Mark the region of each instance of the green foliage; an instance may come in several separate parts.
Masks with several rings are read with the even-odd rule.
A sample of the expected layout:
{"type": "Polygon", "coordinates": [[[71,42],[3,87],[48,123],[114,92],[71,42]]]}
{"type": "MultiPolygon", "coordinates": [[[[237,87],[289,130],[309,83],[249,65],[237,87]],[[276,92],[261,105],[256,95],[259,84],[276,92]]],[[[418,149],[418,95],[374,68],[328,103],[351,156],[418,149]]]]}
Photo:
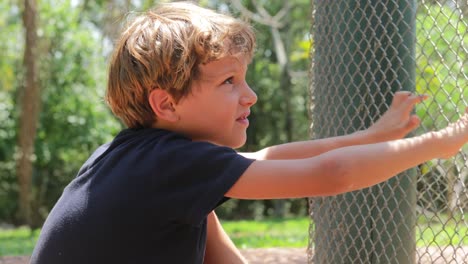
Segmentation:
{"type": "Polygon", "coordinates": [[[63,187],[74,177],[82,164],[97,146],[111,140],[121,127],[107,109],[102,99],[105,88],[105,75],[106,63],[102,48],[102,43],[97,30],[92,24],[78,23],[80,10],[73,8],[67,0],[59,4],[42,4],[40,11],[42,16],[49,19],[43,23],[43,39],[44,57],[41,62],[42,83],[42,109],[40,119],[40,125],[36,142],[36,152],[37,158],[33,180],[37,204],[34,211],[44,213],[38,218],[43,218],[62,192],[63,187]]]}
{"type": "MultiPolygon", "coordinates": [[[[423,122],[417,134],[427,131],[436,130],[446,126],[450,122],[455,121],[468,105],[468,37],[466,33],[468,29],[466,22],[453,8],[446,5],[421,5],[416,20],[417,41],[416,48],[416,92],[429,95],[429,99],[416,107],[416,112],[423,122]]],[[[417,184],[423,199],[418,201],[423,207],[435,211],[448,209],[447,202],[450,190],[454,187],[449,185],[447,175],[442,175],[434,168],[435,164],[428,162],[421,167],[424,179],[417,184]],[[431,202],[428,204],[421,204],[423,200],[431,202]]],[[[445,168],[445,172],[453,171],[454,161],[442,163],[445,168]]]]}
{"type": "Polygon", "coordinates": [[[15,164],[12,158],[14,156],[15,132],[15,121],[12,115],[14,107],[12,98],[10,93],[0,90],[0,166],[0,219],[4,219],[13,214],[16,209],[16,202],[12,202],[16,200],[16,178],[14,173],[15,169],[15,164]]]}
{"type": "Polygon", "coordinates": [[[21,75],[21,57],[23,53],[23,45],[18,45],[18,43],[23,43],[22,29],[20,13],[19,9],[9,1],[2,1],[0,4],[0,26],[1,30],[0,39],[0,69],[1,74],[0,79],[0,219],[11,219],[11,215],[15,212],[16,208],[17,191],[14,159],[16,139],[16,121],[17,115],[15,111],[15,98],[17,94],[17,88],[21,82],[19,81],[17,76],[21,75]]]}
{"type": "MultiPolygon", "coordinates": [[[[18,68],[17,54],[23,54],[23,45],[18,45],[18,43],[24,43],[22,34],[21,36],[22,29],[21,18],[19,12],[21,11],[14,5],[12,5],[11,1],[2,1],[0,4],[0,27],[2,34],[0,34],[0,57],[0,72],[2,73],[0,77],[0,91],[9,92],[13,91],[15,87],[18,68]]],[[[3,101],[4,95],[0,95],[0,102],[3,101]]]]}
{"type": "Polygon", "coordinates": [[[421,129],[430,130],[443,127],[458,117],[458,113],[463,112],[467,104],[468,98],[468,80],[466,77],[468,74],[468,55],[467,51],[468,43],[467,28],[466,23],[461,23],[460,18],[451,7],[440,5],[428,5],[423,7],[418,14],[417,19],[417,40],[416,59],[417,57],[416,88],[417,92],[421,94],[428,94],[430,97],[425,103],[417,107],[417,114],[422,117],[422,125],[421,129]]]}
{"type": "MultiPolygon", "coordinates": [[[[289,62],[287,66],[289,80],[285,83],[285,77],[282,73],[278,60],[270,27],[253,21],[249,21],[255,29],[257,38],[257,47],[253,61],[249,67],[246,80],[258,96],[257,104],[252,107],[251,122],[248,132],[248,137],[246,145],[242,150],[253,151],[272,145],[294,140],[304,140],[309,138],[309,92],[307,73],[309,66],[309,56],[310,42],[308,38],[310,26],[309,20],[310,0],[297,0],[290,2],[291,9],[283,20],[284,26],[279,29],[285,47],[289,62]],[[292,135],[288,136],[287,119],[292,121],[292,127],[288,130],[292,131],[292,135]],[[291,108],[288,110],[286,101],[291,102],[291,108]]],[[[285,4],[283,1],[257,1],[258,5],[263,7],[273,16],[278,13],[285,4]]],[[[228,11],[237,17],[243,17],[237,9],[224,1],[212,1],[210,7],[228,11]]],[[[250,0],[243,1],[244,6],[254,12],[258,12],[250,0]]]]}
{"type": "MultiPolygon", "coordinates": [[[[309,1],[295,1],[292,6],[287,18],[284,22],[285,26],[280,31],[289,60],[288,69],[289,74],[295,71],[301,73],[299,76],[290,75],[290,80],[285,83],[277,57],[273,39],[268,26],[252,22],[257,32],[257,50],[254,60],[249,69],[247,80],[259,97],[257,104],[253,108],[253,123],[249,129],[249,137],[246,148],[252,150],[257,150],[265,147],[290,141],[305,140],[309,138],[309,94],[308,79],[306,73],[309,67],[309,45],[305,44],[311,23],[293,23],[293,21],[310,21],[308,11],[310,10],[309,1]],[[287,108],[286,100],[290,101],[291,109],[287,108]],[[287,127],[288,118],[292,125],[291,129],[287,127]],[[288,128],[292,133],[289,137],[288,128]]],[[[272,14],[276,14],[285,3],[280,1],[273,3],[269,1],[263,5],[272,14]]]]}
{"type": "MultiPolygon", "coordinates": [[[[252,108],[252,112],[249,118],[251,122],[247,132],[248,136],[246,144],[240,151],[256,151],[265,147],[292,141],[310,139],[309,132],[310,121],[309,114],[309,85],[307,75],[310,63],[309,56],[310,42],[308,36],[310,27],[309,18],[310,0],[297,0],[290,2],[291,8],[283,21],[285,26],[279,29],[288,58],[287,73],[283,73],[279,64],[270,27],[250,20],[255,30],[257,38],[257,49],[253,60],[249,67],[247,74],[247,81],[251,88],[258,94],[258,101],[252,108]]],[[[258,201],[243,201],[231,200],[219,208],[219,215],[229,219],[248,218],[259,219],[276,215],[303,215],[307,208],[306,200],[258,201]],[[276,203],[281,203],[280,208],[276,203]]],[[[274,17],[284,5],[285,1],[257,1],[257,4],[263,7],[274,17]]],[[[221,3],[226,1],[214,1],[213,7],[223,9],[228,8],[231,13],[238,17],[242,16],[235,7],[221,3]]],[[[257,12],[251,0],[247,0],[242,3],[253,12],[257,12]]]]}
{"type": "MultiPolygon", "coordinates": [[[[82,164],[97,146],[111,140],[121,127],[117,120],[110,113],[102,99],[105,88],[106,66],[102,40],[99,30],[90,23],[79,23],[79,9],[72,7],[70,1],[40,1],[38,8],[41,18],[38,32],[40,39],[39,47],[40,53],[39,63],[41,91],[41,110],[35,148],[33,179],[33,208],[36,225],[41,225],[44,218],[61,193],[64,187],[76,174],[82,164]]],[[[21,88],[22,78],[21,72],[22,54],[18,47],[22,40],[18,37],[16,41],[0,41],[10,43],[4,47],[8,56],[0,56],[0,66],[9,64],[15,74],[14,79],[5,81],[11,89],[0,89],[0,96],[7,98],[1,101],[0,108],[8,110],[0,113],[0,158],[0,214],[0,219],[14,223],[16,204],[16,182],[14,158],[17,112],[19,107],[15,99],[21,88]]],[[[12,31],[21,25],[20,17],[11,18],[12,31]]],[[[8,11],[13,15],[18,16],[18,12],[8,11]]],[[[5,13],[7,9],[1,9],[0,13],[5,13]]]]}
{"type": "MultiPolygon", "coordinates": [[[[266,218],[277,217],[279,213],[275,212],[278,200],[243,200],[231,199],[215,210],[220,218],[232,220],[249,219],[261,220],[266,218]]],[[[281,217],[288,217],[303,216],[307,215],[307,199],[288,199],[282,200],[284,208],[281,217]]]]}

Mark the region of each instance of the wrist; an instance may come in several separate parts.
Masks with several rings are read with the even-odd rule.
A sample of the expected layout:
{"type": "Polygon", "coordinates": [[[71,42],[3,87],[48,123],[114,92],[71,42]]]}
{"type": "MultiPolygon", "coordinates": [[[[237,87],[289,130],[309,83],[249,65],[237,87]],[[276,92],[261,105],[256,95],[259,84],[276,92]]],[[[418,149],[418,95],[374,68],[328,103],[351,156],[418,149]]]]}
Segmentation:
{"type": "Polygon", "coordinates": [[[434,152],[434,158],[446,158],[451,155],[453,147],[451,147],[451,143],[446,140],[446,136],[444,135],[443,131],[432,131],[430,132],[424,133],[424,134],[420,136],[423,140],[424,144],[428,145],[430,150],[434,152]]]}
{"type": "Polygon", "coordinates": [[[358,139],[358,141],[362,144],[369,144],[376,143],[384,141],[381,137],[380,139],[379,136],[375,131],[368,128],[368,129],[358,131],[352,134],[358,139]]]}

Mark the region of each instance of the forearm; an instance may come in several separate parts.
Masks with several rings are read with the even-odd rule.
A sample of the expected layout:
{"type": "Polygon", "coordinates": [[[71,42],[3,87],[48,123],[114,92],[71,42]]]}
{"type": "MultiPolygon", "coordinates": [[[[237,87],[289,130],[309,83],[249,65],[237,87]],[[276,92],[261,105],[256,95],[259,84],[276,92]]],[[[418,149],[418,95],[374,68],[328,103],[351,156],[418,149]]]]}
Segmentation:
{"type": "Polygon", "coordinates": [[[378,139],[366,131],[359,131],[352,134],[328,138],[305,141],[295,142],[272,146],[253,153],[242,153],[245,157],[261,160],[276,160],[299,159],[310,158],[332,150],[349,146],[368,144],[378,142],[378,139]]]}
{"type": "Polygon", "coordinates": [[[430,132],[423,135],[405,139],[391,140],[379,143],[349,146],[335,149],[314,157],[305,159],[281,160],[258,160],[253,162],[225,195],[229,197],[245,199],[264,199],[287,198],[334,195],[364,188],[383,182],[401,172],[424,162],[437,158],[448,158],[454,156],[468,141],[468,107],[465,114],[459,120],[436,132],[430,132]]]}
{"type": "Polygon", "coordinates": [[[207,234],[207,242],[205,255],[204,264],[220,263],[237,264],[244,264],[248,262],[243,257],[230,239],[225,232],[220,223],[215,213],[213,212],[208,215],[207,234]]]}
{"type": "Polygon", "coordinates": [[[385,181],[403,171],[424,162],[444,155],[447,141],[442,141],[433,133],[428,133],[417,137],[364,145],[357,145],[336,149],[311,158],[295,160],[273,160],[257,161],[252,164],[238,181],[230,190],[227,195],[234,198],[251,199],[265,199],[288,198],[334,195],[365,188],[385,181]]]}
{"type": "Polygon", "coordinates": [[[368,187],[387,180],[397,174],[405,170],[416,166],[426,161],[443,156],[444,143],[438,137],[436,133],[428,133],[416,137],[367,145],[348,147],[326,153],[324,158],[329,155],[329,158],[334,159],[337,169],[335,173],[344,183],[345,191],[352,191],[368,187]]]}

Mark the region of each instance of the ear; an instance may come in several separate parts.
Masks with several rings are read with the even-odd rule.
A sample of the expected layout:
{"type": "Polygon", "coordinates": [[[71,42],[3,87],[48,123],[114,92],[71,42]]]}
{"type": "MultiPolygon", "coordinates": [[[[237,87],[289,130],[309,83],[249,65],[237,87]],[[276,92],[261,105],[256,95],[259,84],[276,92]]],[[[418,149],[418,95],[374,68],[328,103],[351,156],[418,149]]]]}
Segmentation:
{"type": "Polygon", "coordinates": [[[175,122],[179,120],[179,118],[176,112],[174,107],[175,101],[171,95],[167,91],[158,88],[151,91],[148,99],[151,107],[153,111],[156,115],[158,119],[161,119],[170,122],[175,122]]]}

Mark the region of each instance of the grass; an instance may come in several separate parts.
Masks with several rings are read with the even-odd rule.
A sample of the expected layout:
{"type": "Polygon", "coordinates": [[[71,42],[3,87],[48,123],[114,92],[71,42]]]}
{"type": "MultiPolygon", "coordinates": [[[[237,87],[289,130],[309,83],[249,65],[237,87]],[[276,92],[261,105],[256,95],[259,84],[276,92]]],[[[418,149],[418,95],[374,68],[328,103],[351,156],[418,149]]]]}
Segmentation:
{"type": "MultiPolygon", "coordinates": [[[[273,219],[258,221],[251,220],[235,221],[222,221],[223,226],[236,245],[241,248],[293,247],[306,247],[308,239],[308,231],[309,219],[305,217],[304,218],[284,219],[273,219]]],[[[0,229],[0,256],[7,256],[30,255],[37,240],[39,234],[39,230],[33,231],[25,227],[13,229],[0,229]]]]}
{"type": "Polygon", "coordinates": [[[258,221],[249,220],[237,221],[221,221],[224,228],[237,247],[242,248],[258,248],[281,247],[307,247],[308,239],[309,218],[303,217],[304,218],[280,219],[273,219],[258,221]]]}
{"type": "Polygon", "coordinates": [[[9,229],[0,229],[0,256],[11,256],[30,255],[33,249],[39,235],[39,230],[33,231],[26,227],[19,227],[21,228],[9,229]]]}
{"type": "Polygon", "coordinates": [[[418,221],[418,225],[416,228],[416,232],[417,246],[435,246],[458,245],[468,245],[468,224],[467,226],[468,213],[463,215],[456,215],[449,219],[448,215],[438,215],[431,218],[420,217],[418,221]]]}
{"type": "MultiPolygon", "coordinates": [[[[238,248],[300,247],[306,247],[308,242],[308,236],[309,220],[306,216],[301,218],[281,219],[269,219],[258,221],[253,220],[231,221],[221,221],[224,228],[238,248]]],[[[462,218],[449,220],[442,216],[429,222],[427,218],[420,218],[416,230],[417,246],[425,246],[436,245],[440,247],[451,245],[468,245],[468,225],[465,224],[467,218],[462,218]]],[[[39,234],[39,230],[32,231],[28,228],[24,227],[13,229],[0,229],[0,256],[30,255],[39,234]]]]}

